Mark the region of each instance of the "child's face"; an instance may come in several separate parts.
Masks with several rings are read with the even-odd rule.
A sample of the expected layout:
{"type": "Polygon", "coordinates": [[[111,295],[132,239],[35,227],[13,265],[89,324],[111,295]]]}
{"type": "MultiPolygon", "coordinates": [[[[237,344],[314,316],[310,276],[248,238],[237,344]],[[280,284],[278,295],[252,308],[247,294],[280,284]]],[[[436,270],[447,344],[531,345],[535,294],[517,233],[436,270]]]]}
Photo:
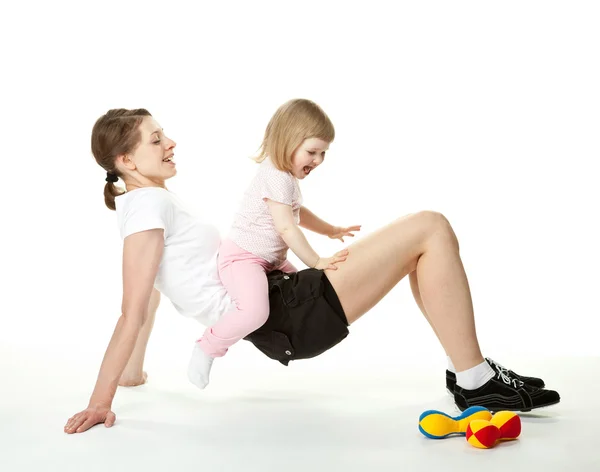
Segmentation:
{"type": "Polygon", "coordinates": [[[304,179],[314,169],[324,161],[326,151],[329,149],[329,143],[318,138],[308,138],[297,148],[292,157],[292,174],[299,179],[304,179]]]}

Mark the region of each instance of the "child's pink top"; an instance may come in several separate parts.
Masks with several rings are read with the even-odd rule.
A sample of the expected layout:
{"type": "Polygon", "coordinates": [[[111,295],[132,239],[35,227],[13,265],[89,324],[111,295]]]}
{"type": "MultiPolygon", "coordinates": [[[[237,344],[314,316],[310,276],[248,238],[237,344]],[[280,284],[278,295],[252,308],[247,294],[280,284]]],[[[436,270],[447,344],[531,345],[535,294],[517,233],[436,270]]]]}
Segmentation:
{"type": "Polygon", "coordinates": [[[276,266],[281,265],[286,259],[288,247],[277,231],[266,201],[268,199],[288,205],[292,207],[295,223],[299,224],[299,215],[302,202],[302,197],[297,179],[291,173],[278,170],[268,157],[261,164],[249,187],[246,191],[241,205],[235,216],[229,237],[238,246],[276,266]]]}

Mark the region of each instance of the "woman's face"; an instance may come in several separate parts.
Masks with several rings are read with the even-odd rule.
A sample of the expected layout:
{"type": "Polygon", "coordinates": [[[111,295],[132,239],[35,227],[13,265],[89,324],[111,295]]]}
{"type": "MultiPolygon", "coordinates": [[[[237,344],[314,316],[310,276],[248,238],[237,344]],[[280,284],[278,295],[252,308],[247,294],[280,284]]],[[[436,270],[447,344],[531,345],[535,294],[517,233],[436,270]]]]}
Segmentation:
{"type": "MultiPolygon", "coordinates": [[[[174,150],[176,143],[165,135],[161,127],[153,117],[148,116],[144,118],[139,128],[141,133],[141,141],[137,148],[131,153],[125,156],[120,156],[120,164],[126,168],[125,173],[132,173],[136,172],[153,183],[162,184],[166,180],[176,175],[176,167],[174,159],[174,150]]],[[[140,177],[136,175],[136,181],[140,177]]]]}

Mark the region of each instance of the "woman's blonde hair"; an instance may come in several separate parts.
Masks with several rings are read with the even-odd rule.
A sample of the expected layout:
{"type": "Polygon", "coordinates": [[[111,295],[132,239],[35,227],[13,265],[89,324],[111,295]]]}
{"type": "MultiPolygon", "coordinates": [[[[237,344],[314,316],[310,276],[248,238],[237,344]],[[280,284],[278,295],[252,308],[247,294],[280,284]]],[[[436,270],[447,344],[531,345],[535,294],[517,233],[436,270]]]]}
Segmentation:
{"type": "Polygon", "coordinates": [[[314,102],[304,99],[293,99],[282,105],[275,113],[268,124],[258,156],[253,159],[260,164],[268,155],[277,169],[283,171],[292,172],[292,158],[294,153],[304,140],[310,138],[318,138],[329,143],[334,140],[335,132],[332,122],[323,110],[314,102]]]}

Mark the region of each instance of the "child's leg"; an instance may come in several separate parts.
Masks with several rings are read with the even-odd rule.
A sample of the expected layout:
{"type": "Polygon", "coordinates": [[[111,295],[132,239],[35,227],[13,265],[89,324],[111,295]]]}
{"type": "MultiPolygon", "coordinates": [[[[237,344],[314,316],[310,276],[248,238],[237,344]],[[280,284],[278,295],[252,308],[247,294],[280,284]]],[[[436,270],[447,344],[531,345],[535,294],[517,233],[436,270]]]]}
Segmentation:
{"type": "Polygon", "coordinates": [[[285,273],[294,273],[298,272],[298,271],[292,263],[288,260],[286,260],[282,265],[277,268],[277,270],[279,270],[285,273]]]}
{"type": "Polygon", "coordinates": [[[236,302],[237,308],[224,314],[216,324],[206,330],[199,343],[204,352],[212,357],[220,357],[224,355],[229,347],[264,324],[268,318],[269,312],[268,283],[262,259],[255,257],[229,263],[220,268],[219,274],[223,283],[232,299],[236,302]]]}

